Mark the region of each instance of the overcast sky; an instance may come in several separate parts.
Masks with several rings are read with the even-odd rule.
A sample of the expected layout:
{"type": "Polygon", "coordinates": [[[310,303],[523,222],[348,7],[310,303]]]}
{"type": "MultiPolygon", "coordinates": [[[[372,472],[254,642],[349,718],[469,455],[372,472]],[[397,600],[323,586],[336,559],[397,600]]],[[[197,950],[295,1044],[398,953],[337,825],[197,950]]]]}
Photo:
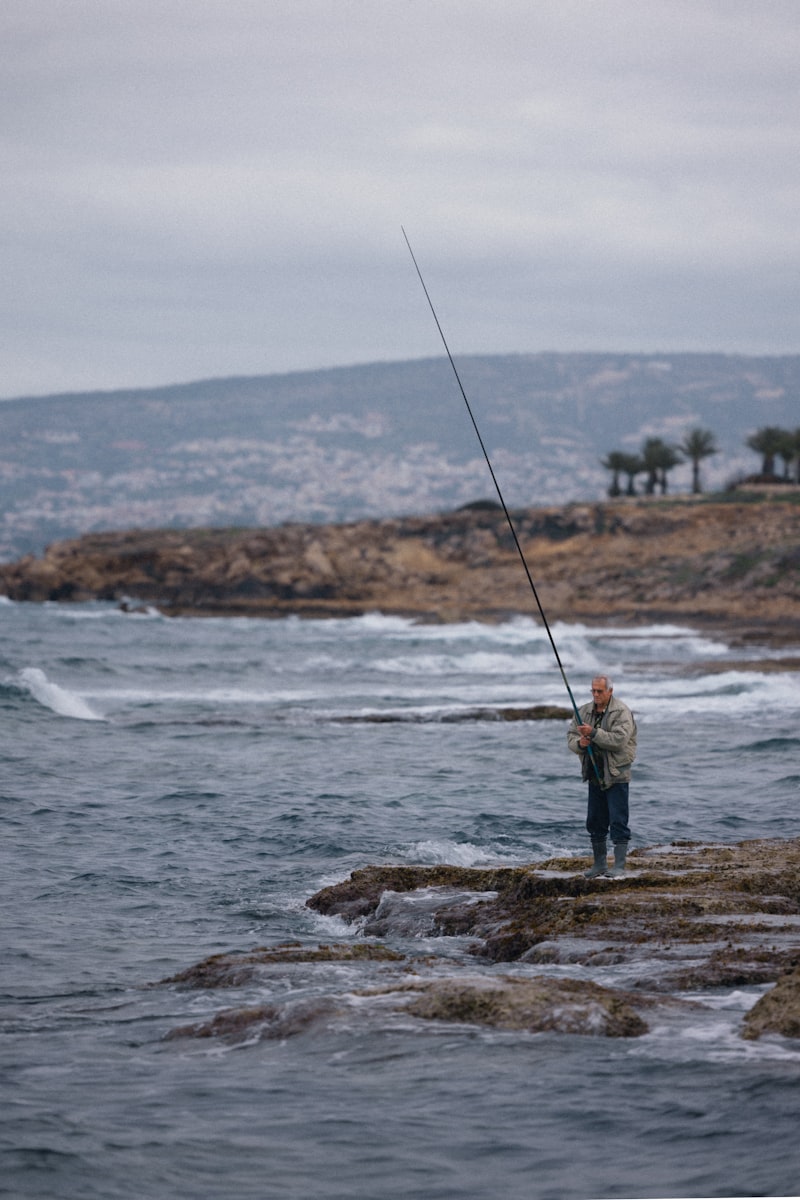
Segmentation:
{"type": "Polygon", "coordinates": [[[1,396],[135,386],[438,355],[442,347],[401,234],[405,226],[454,354],[550,350],[800,352],[800,6],[797,0],[113,0],[3,0],[0,10],[2,300],[1,396]]]}

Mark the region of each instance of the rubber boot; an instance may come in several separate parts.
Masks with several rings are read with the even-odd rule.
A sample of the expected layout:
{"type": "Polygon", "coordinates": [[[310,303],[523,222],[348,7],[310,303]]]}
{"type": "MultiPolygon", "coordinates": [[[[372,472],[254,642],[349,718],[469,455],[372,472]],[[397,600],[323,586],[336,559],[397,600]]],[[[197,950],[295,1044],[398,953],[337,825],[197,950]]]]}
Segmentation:
{"type": "Polygon", "coordinates": [[[610,871],[607,872],[610,877],[614,878],[618,878],[623,876],[625,872],[626,857],[628,845],[627,841],[614,843],[614,864],[610,871]]]}
{"type": "Polygon", "coordinates": [[[594,856],[594,860],[593,864],[588,871],[584,872],[584,877],[588,878],[592,878],[608,874],[607,853],[607,846],[606,841],[598,842],[592,841],[592,847],[594,856]]]}

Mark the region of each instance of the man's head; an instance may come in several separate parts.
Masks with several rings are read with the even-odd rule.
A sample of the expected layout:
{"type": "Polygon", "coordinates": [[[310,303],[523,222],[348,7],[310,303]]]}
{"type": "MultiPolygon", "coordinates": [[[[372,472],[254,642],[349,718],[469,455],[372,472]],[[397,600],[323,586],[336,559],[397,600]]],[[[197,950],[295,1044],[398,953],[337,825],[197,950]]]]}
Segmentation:
{"type": "Polygon", "coordinates": [[[600,675],[592,678],[591,690],[595,708],[602,711],[606,708],[613,692],[613,685],[611,679],[606,675],[600,675]]]}

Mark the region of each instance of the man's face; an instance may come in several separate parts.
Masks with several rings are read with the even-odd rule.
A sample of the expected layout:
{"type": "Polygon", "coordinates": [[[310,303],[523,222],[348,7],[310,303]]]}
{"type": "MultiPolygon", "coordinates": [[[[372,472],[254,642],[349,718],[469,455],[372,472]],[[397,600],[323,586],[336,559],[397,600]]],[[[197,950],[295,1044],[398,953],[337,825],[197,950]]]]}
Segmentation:
{"type": "Polygon", "coordinates": [[[603,710],[607,705],[612,693],[612,689],[606,687],[603,679],[593,679],[591,687],[591,692],[595,707],[599,710],[603,710]]]}

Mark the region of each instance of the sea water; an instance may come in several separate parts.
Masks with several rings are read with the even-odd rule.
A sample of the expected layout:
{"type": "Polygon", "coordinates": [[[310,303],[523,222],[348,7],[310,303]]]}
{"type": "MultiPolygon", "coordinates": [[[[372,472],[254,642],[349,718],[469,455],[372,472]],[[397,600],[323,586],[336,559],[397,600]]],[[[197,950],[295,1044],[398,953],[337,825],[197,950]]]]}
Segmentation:
{"type": "MultiPolygon", "coordinates": [[[[0,1195],[94,1200],[285,1198],[289,1200],[433,1200],[792,1195],[799,1179],[800,1047],[780,1037],[745,1043],[737,1027],[764,987],[705,992],[696,1020],[658,1023],[638,1040],[518,1033],[418,1021],[363,998],[386,969],[382,964],[335,963],[288,966],[231,993],[152,985],[214,953],[293,941],[310,946],[363,939],[360,927],[314,914],[304,903],[316,890],[369,863],[515,864],[587,852],[584,789],[565,741],[566,721],[488,721],[487,708],[569,703],[546,636],[537,623],[422,625],[379,614],[346,620],[165,619],[156,613],[126,614],[111,605],[37,606],[0,602],[2,1023],[0,1137],[0,1195]],[[167,1039],[166,1034],[237,1004],[304,1002],[337,996],[337,1012],[305,1033],[276,1040],[167,1039]]],[[[797,671],[779,669],[788,651],[749,647],[750,665],[722,638],[677,625],[624,630],[564,624],[552,630],[579,703],[588,698],[591,675],[605,671],[638,718],[640,750],[630,797],[633,844],[798,836],[800,691],[797,671]]],[[[476,965],[462,939],[426,939],[424,924],[384,940],[406,954],[437,954],[440,972],[542,971],[522,964],[476,965]]]]}

